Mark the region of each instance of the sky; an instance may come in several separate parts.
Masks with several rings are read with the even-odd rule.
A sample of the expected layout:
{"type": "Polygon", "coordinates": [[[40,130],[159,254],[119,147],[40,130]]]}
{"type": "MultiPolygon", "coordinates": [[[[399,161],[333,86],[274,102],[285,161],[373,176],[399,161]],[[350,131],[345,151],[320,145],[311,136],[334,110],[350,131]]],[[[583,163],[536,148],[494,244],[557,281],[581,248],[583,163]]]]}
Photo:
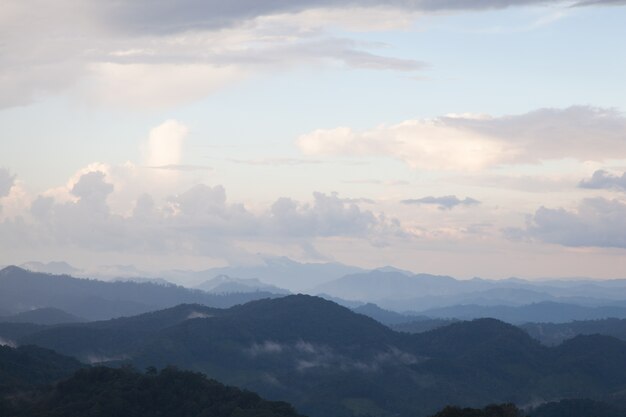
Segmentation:
{"type": "Polygon", "coordinates": [[[626,278],[626,63],[626,1],[614,0],[583,1],[531,0],[318,0],[144,1],[60,0],[56,2],[5,0],[0,17],[0,264],[62,260],[90,271],[104,265],[133,265],[142,270],[199,269],[225,265],[254,265],[267,256],[286,256],[302,262],[338,262],[369,268],[391,265],[417,272],[447,274],[461,278],[562,277],[626,278]]]}

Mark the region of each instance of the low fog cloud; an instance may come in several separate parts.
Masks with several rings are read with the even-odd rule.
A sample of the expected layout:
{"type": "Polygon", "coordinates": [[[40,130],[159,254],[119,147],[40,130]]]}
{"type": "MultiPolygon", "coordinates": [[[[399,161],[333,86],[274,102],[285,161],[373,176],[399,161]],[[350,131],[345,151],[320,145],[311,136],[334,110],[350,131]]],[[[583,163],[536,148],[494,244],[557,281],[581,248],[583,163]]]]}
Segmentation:
{"type": "Polygon", "coordinates": [[[431,196],[415,199],[410,199],[402,200],[401,203],[407,205],[433,205],[437,207],[442,210],[449,210],[455,207],[460,206],[470,206],[479,205],[481,201],[468,197],[464,199],[460,199],[456,196],[452,195],[447,196],[437,197],[431,196]]]}

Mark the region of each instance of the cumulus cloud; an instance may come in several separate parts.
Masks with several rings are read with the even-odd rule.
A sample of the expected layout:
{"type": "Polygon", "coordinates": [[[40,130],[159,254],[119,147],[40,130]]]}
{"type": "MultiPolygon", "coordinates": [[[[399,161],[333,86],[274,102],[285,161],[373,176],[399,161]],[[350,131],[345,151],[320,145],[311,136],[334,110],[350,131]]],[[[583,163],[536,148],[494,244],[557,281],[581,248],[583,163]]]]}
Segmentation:
{"type": "Polygon", "coordinates": [[[149,137],[147,141],[143,146],[143,160],[145,164],[150,167],[161,167],[180,164],[182,156],[183,142],[189,131],[187,127],[175,120],[168,120],[150,131],[149,137]]]}
{"type": "Polygon", "coordinates": [[[270,212],[270,220],[271,228],[278,231],[283,235],[296,236],[319,236],[324,237],[345,235],[350,236],[360,236],[365,237],[370,235],[401,234],[402,230],[398,219],[389,219],[383,214],[376,214],[367,210],[363,210],[353,201],[342,199],[335,193],[329,195],[315,192],[313,203],[300,203],[289,198],[281,198],[272,205],[270,212]]]}
{"type": "Polygon", "coordinates": [[[105,182],[105,173],[98,171],[87,173],[81,176],[79,180],[73,187],[71,191],[72,194],[79,198],[79,201],[87,203],[100,205],[104,204],[106,198],[113,190],[113,185],[105,182]]]}
{"type": "Polygon", "coordinates": [[[383,125],[366,131],[355,131],[347,127],[317,130],[301,136],[297,143],[302,152],[309,155],[386,156],[402,160],[414,168],[438,170],[460,170],[475,171],[506,164],[525,164],[558,159],[571,158],[583,161],[601,161],[611,158],[626,158],[626,116],[613,109],[600,108],[585,106],[576,106],[563,109],[540,109],[524,114],[496,117],[486,116],[450,115],[428,120],[408,120],[395,125],[383,125]]]}
{"type": "Polygon", "coordinates": [[[517,229],[507,231],[510,236],[535,239],[545,242],[574,247],[605,247],[626,248],[626,203],[617,199],[610,200],[602,198],[584,199],[575,210],[569,210],[562,208],[555,209],[543,207],[539,208],[529,220],[527,227],[523,230],[517,229]]]}
{"type": "Polygon", "coordinates": [[[58,199],[53,195],[40,195],[31,202],[28,216],[0,221],[0,229],[7,238],[2,243],[12,242],[11,236],[20,236],[22,245],[35,245],[73,246],[88,250],[134,253],[183,253],[221,257],[226,256],[243,240],[273,243],[291,243],[305,247],[315,239],[336,237],[362,239],[376,244],[386,237],[401,237],[405,235],[399,220],[358,207],[360,201],[340,198],[337,194],[314,193],[312,201],[304,202],[286,198],[279,199],[267,208],[252,211],[242,203],[229,201],[224,187],[199,184],[163,199],[144,193],[134,197],[132,210],[125,214],[112,211],[110,203],[117,191],[117,185],[111,181],[108,173],[95,169],[82,173],[68,189],[69,196],[58,199]]]}
{"type": "Polygon", "coordinates": [[[451,195],[439,197],[429,196],[417,199],[412,199],[402,200],[401,203],[408,205],[433,205],[437,206],[441,210],[449,210],[455,207],[460,206],[471,206],[481,204],[478,200],[468,197],[464,199],[459,199],[457,196],[451,195]]]}
{"type": "Polygon", "coordinates": [[[589,179],[583,180],[579,183],[579,187],[590,189],[614,189],[623,191],[626,190],[626,171],[621,176],[612,174],[604,170],[596,170],[589,179]]]}
{"type": "Polygon", "coordinates": [[[0,198],[4,197],[8,195],[15,182],[15,176],[10,173],[7,169],[0,168],[0,198]]]}

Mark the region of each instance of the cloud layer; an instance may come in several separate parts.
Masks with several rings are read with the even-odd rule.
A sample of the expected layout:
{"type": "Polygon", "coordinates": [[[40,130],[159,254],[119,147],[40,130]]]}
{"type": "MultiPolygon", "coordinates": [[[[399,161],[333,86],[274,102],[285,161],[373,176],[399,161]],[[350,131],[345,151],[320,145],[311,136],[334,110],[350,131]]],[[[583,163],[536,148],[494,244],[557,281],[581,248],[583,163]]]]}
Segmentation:
{"type": "MultiPolygon", "coordinates": [[[[82,97],[101,104],[147,108],[170,106],[200,99],[223,87],[255,75],[277,70],[313,65],[415,72],[427,66],[418,60],[386,56],[377,52],[386,45],[380,43],[358,41],[346,32],[396,29],[409,27],[420,15],[432,13],[487,10],[530,5],[571,5],[567,0],[372,0],[357,2],[342,0],[265,1],[237,0],[227,2],[188,0],[134,1],[60,0],[53,3],[6,0],[0,12],[0,36],[3,40],[3,53],[0,57],[0,108],[27,104],[41,97],[70,90],[82,97]]],[[[621,1],[606,0],[575,3],[579,5],[622,5],[621,1]]]]}
{"type": "Polygon", "coordinates": [[[145,108],[166,107],[201,99],[223,87],[255,75],[302,66],[341,66],[379,70],[416,71],[424,68],[424,64],[415,60],[384,56],[377,53],[385,44],[356,41],[344,35],[337,37],[327,26],[334,24],[344,26],[360,20],[356,14],[375,24],[382,19],[392,25],[407,24],[407,18],[400,11],[387,8],[373,14],[369,6],[352,9],[350,13],[334,11],[336,4],[321,2],[321,6],[330,6],[330,10],[309,10],[317,4],[302,2],[237,2],[221,3],[190,0],[182,3],[165,1],[153,2],[113,2],[62,0],[52,5],[41,2],[36,6],[15,0],[9,0],[0,11],[0,36],[3,40],[3,53],[0,57],[0,108],[27,104],[43,96],[70,90],[75,95],[98,104],[145,108]],[[26,31],[26,27],[37,27],[37,31],[26,31]]]}
{"type": "Polygon", "coordinates": [[[563,109],[542,109],[519,115],[495,117],[482,115],[478,116],[454,115],[425,120],[408,120],[395,125],[383,125],[370,130],[357,132],[347,127],[317,130],[300,137],[297,143],[302,152],[308,155],[385,156],[402,160],[415,169],[475,171],[510,164],[531,164],[543,161],[570,158],[582,161],[602,161],[613,158],[626,158],[626,117],[615,110],[585,106],[576,106],[563,109]]]}

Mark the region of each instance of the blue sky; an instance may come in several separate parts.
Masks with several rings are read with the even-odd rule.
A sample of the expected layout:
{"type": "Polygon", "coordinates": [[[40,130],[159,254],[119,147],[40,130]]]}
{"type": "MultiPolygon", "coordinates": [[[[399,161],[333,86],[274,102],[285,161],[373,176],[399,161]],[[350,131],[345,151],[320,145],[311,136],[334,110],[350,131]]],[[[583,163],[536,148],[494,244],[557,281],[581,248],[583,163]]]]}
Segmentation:
{"type": "Polygon", "coordinates": [[[3,127],[0,158],[0,264],[61,260],[95,271],[99,265],[132,264],[147,270],[202,267],[259,262],[259,255],[286,255],[305,262],[337,261],[369,267],[391,264],[416,271],[497,278],[510,276],[543,277],[568,276],[623,277],[626,242],[626,186],[618,180],[626,169],[626,57],[620,40],[626,38],[626,10],[619,1],[582,6],[566,2],[511,1],[508,8],[500,9],[502,3],[456,0],[451,11],[426,1],[394,2],[274,2],[255,9],[244,0],[233,1],[228,12],[212,3],[187,0],[168,10],[168,2],[138,4],[63,0],[55,8],[14,1],[0,13],[0,122],[3,127]],[[579,186],[594,175],[599,181],[579,186]]]}

